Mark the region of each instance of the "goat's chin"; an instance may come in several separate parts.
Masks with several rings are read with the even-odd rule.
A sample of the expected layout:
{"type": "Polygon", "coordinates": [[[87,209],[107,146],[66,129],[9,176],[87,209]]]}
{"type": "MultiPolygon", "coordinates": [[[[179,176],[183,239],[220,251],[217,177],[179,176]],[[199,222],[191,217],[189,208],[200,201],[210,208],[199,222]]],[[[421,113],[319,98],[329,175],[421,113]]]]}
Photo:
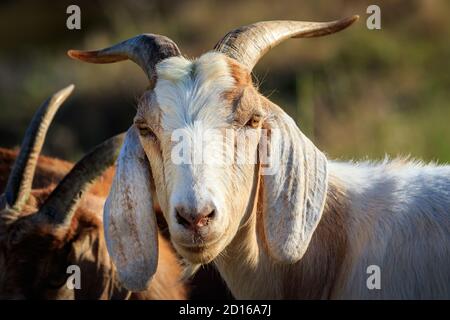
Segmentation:
{"type": "Polygon", "coordinates": [[[208,244],[204,246],[186,246],[179,244],[175,242],[173,244],[176,250],[179,254],[190,262],[196,264],[206,264],[210,262],[216,258],[224,248],[224,240],[219,240],[211,244],[208,244]]]}

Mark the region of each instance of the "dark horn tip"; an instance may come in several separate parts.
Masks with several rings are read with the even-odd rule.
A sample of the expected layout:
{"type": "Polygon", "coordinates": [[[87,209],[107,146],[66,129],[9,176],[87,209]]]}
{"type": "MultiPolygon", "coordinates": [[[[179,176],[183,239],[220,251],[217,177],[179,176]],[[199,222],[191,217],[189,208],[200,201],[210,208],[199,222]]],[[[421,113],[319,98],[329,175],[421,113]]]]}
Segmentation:
{"type": "Polygon", "coordinates": [[[67,51],[67,54],[70,58],[81,61],[86,62],[98,64],[103,64],[112,63],[129,59],[128,55],[122,54],[104,53],[103,50],[88,51],[78,50],[74,50],[72,49],[67,51]]]}
{"type": "Polygon", "coordinates": [[[79,55],[80,55],[81,51],[73,49],[71,49],[67,51],[67,55],[72,58],[74,59],[78,59],[79,55]]]}
{"type": "Polygon", "coordinates": [[[358,20],[359,20],[359,15],[354,15],[352,16],[351,16],[344,18],[340,20],[335,21],[336,25],[339,25],[341,29],[343,29],[351,25],[358,20]]]}
{"type": "Polygon", "coordinates": [[[97,58],[98,56],[98,51],[88,51],[76,50],[72,49],[67,51],[67,55],[71,58],[76,60],[80,60],[84,61],[89,60],[93,58],[97,58]]]}
{"type": "Polygon", "coordinates": [[[50,99],[54,101],[54,103],[58,103],[62,104],[73,91],[75,87],[75,85],[73,84],[71,84],[66,87],[62,89],[53,95],[50,99]]]}
{"type": "Polygon", "coordinates": [[[354,15],[352,16],[347,18],[350,23],[351,24],[359,20],[360,16],[358,15],[354,15]]]}
{"type": "Polygon", "coordinates": [[[62,96],[66,97],[72,93],[75,87],[75,85],[73,84],[69,84],[69,85],[62,89],[58,91],[55,95],[56,96],[62,96]]]}

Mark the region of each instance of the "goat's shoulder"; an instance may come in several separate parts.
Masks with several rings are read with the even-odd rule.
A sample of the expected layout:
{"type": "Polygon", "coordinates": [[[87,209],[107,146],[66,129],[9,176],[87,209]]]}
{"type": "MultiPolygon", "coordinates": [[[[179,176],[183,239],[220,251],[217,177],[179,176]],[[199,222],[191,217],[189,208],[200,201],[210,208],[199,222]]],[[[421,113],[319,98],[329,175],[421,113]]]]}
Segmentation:
{"type": "Polygon", "coordinates": [[[450,278],[450,272],[441,272],[448,269],[450,250],[450,166],[437,165],[402,159],[397,159],[380,162],[346,163],[330,162],[330,176],[339,180],[345,191],[345,195],[348,205],[348,217],[346,226],[348,237],[348,255],[342,266],[347,272],[345,277],[349,281],[344,281],[347,285],[341,296],[338,292],[336,297],[399,298],[422,298],[443,297],[450,293],[433,289],[450,278]],[[366,285],[367,274],[366,270],[369,265],[379,266],[382,273],[382,290],[368,291],[366,285]],[[415,284],[415,288],[407,288],[407,283],[415,284]]]}
{"type": "Polygon", "coordinates": [[[431,164],[426,164],[416,161],[397,159],[376,163],[372,162],[356,163],[346,163],[330,162],[330,176],[339,181],[345,190],[345,196],[348,204],[349,216],[355,228],[361,229],[361,225],[371,225],[373,229],[379,228],[385,230],[383,231],[410,228],[418,228],[426,222],[427,228],[450,230],[450,166],[431,164]]]}
{"type": "Polygon", "coordinates": [[[439,211],[446,210],[450,204],[450,165],[440,165],[405,159],[394,159],[380,162],[330,162],[330,175],[344,186],[347,195],[353,204],[365,203],[376,210],[379,204],[390,211],[400,212],[407,211],[412,214],[411,209],[416,208],[420,211],[434,210],[439,211]]]}

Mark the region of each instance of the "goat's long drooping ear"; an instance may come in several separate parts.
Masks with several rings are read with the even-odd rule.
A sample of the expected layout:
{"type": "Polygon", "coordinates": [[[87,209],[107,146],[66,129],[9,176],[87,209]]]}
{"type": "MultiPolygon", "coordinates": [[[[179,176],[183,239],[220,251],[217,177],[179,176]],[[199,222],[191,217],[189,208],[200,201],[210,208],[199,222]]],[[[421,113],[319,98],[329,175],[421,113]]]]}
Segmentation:
{"type": "Polygon", "coordinates": [[[270,255],[277,260],[284,263],[295,263],[303,256],[321,217],[327,193],[327,159],[299,129],[291,118],[277,106],[265,100],[269,108],[270,117],[265,124],[269,131],[270,165],[276,163],[266,175],[262,175],[262,200],[263,219],[265,238],[270,255]]]}
{"type": "Polygon", "coordinates": [[[262,57],[271,49],[285,40],[292,38],[305,38],[322,36],[334,33],[346,28],[358,19],[358,15],[330,22],[279,21],[267,21],[259,22],[246,26],[240,27],[230,32],[226,35],[215,45],[214,50],[221,52],[234,59],[246,67],[251,71],[258,61],[262,57]]]}
{"type": "Polygon", "coordinates": [[[153,86],[156,80],[155,65],[159,62],[167,58],[180,55],[180,51],[175,43],[170,39],[162,35],[150,34],[142,34],[110,47],[101,50],[91,51],[69,50],[68,55],[72,58],[86,62],[99,64],[112,63],[125,60],[131,60],[140,66],[146,74],[150,82],[150,85],[153,86]]]}
{"type": "Polygon", "coordinates": [[[123,146],[119,156],[116,172],[111,190],[105,205],[104,216],[104,222],[105,234],[108,250],[118,271],[119,277],[124,286],[131,291],[142,291],[146,289],[156,270],[158,258],[158,242],[156,216],[153,211],[153,205],[151,197],[151,177],[149,162],[139,140],[137,131],[134,126],[129,129],[123,146]]]}
{"type": "Polygon", "coordinates": [[[92,182],[104,172],[109,167],[113,165],[117,158],[124,139],[125,134],[120,134],[109,139],[100,144],[82,158],[63,179],[48,197],[34,218],[45,223],[50,223],[61,226],[69,226],[74,213],[81,198],[92,182]]]}
{"type": "Polygon", "coordinates": [[[34,115],[32,120],[26,131],[21,147],[20,152],[17,157],[13,168],[9,176],[8,182],[4,193],[0,198],[0,215],[8,213],[12,220],[15,212],[19,212],[26,201],[31,191],[35,170],[40,152],[44,143],[47,131],[54,116],[59,108],[73,90],[74,86],[70,85],[54,94],[54,95],[47,99],[34,115]]]}

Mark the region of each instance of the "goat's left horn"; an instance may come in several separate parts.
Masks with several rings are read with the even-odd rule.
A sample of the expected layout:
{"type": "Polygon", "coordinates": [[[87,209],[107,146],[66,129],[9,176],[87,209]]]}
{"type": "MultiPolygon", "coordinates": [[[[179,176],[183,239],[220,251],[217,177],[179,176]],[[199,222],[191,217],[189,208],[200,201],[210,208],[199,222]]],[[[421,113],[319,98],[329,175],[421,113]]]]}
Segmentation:
{"type": "Polygon", "coordinates": [[[69,50],[68,54],[71,58],[91,63],[101,64],[112,63],[129,59],[139,65],[146,74],[152,86],[155,81],[155,65],[162,60],[174,56],[178,56],[181,54],[179,49],[173,41],[165,36],[152,34],[142,34],[124,41],[111,47],[94,51],[69,50]]]}
{"type": "Polygon", "coordinates": [[[355,15],[354,16],[330,22],[314,22],[292,21],[267,21],[255,23],[247,26],[240,27],[230,32],[226,35],[215,45],[214,50],[221,52],[243,64],[251,71],[256,64],[269,50],[285,40],[292,38],[299,38],[318,37],[334,33],[346,28],[358,20],[359,16],[355,15]]]}
{"type": "Polygon", "coordinates": [[[49,196],[40,209],[36,217],[40,221],[60,225],[69,225],[72,217],[83,194],[94,180],[98,177],[109,167],[114,164],[119,154],[125,135],[126,134],[120,134],[105,141],[97,146],[80,160],[57,186],[49,196]]]}
{"type": "Polygon", "coordinates": [[[16,211],[20,211],[24,204],[27,200],[31,191],[35,171],[39,155],[41,151],[46,135],[49,126],[56,112],[73,90],[75,86],[71,85],[56,93],[44,102],[43,104],[34,115],[26,131],[21,147],[20,152],[16,159],[12,170],[9,176],[4,195],[3,206],[7,207],[16,211]]]}

